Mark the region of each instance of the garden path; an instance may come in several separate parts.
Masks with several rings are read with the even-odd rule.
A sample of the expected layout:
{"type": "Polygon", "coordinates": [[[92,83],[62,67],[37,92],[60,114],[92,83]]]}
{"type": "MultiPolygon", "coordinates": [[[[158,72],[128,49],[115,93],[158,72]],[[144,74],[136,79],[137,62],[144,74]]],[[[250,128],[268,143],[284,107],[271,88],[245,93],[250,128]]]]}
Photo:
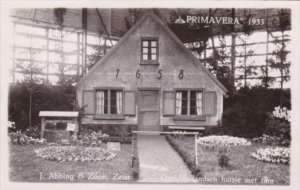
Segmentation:
{"type": "Polygon", "coordinates": [[[148,182],[161,183],[187,183],[196,182],[192,176],[190,171],[185,164],[179,155],[173,149],[166,140],[164,136],[158,135],[137,135],[137,145],[140,164],[140,178],[139,182],[143,182],[150,183],[148,182]]]}

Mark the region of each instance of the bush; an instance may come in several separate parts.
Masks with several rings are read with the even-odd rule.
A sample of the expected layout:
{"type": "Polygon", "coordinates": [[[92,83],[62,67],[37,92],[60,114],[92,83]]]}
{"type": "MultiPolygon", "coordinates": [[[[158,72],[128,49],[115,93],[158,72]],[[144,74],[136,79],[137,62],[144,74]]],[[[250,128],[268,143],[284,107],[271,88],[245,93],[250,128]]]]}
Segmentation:
{"type": "Polygon", "coordinates": [[[102,139],[110,137],[106,134],[102,134],[102,132],[100,131],[96,132],[94,131],[90,131],[85,133],[81,132],[78,136],[77,144],[79,145],[90,146],[100,146],[102,142],[102,139]]]}
{"type": "Polygon", "coordinates": [[[37,139],[30,137],[26,135],[20,131],[16,131],[18,132],[13,132],[9,133],[9,142],[16,145],[20,145],[37,144],[44,144],[46,143],[45,139],[37,139]]]}
{"type": "Polygon", "coordinates": [[[226,147],[220,147],[218,153],[218,162],[220,167],[228,167],[229,165],[230,158],[229,151],[226,147]]]}
{"type": "Polygon", "coordinates": [[[277,118],[273,116],[270,114],[269,113],[266,122],[266,129],[264,133],[269,136],[278,137],[279,139],[279,144],[285,145],[289,145],[291,140],[291,126],[290,122],[285,119],[281,118],[277,118]]]}
{"type": "MultiPolygon", "coordinates": [[[[235,93],[230,95],[224,99],[224,111],[222,121],[223,125],[226,130],[225,134],[235,136],[246,137],[250,138],[257,137],[261,136],[264,132],[266,128],[266,123],[267,113],[273,111],[274,107],[280,104],[280,89],[268,89],[261,87],[254,87],[250,89],[248,88],[242,88],[235,93]]],[[[289,109],[291,104],[290,99],[290,90],[284,90],[283,105],[289,109]]]]}
{"type": "Polygon", "coordinates": [[[40,138],[41,133],[40,131],[40,127],[38,126],[32,126],[34,127],[27,128],[24,133],[29,137],[36,138],[40,138]]]}

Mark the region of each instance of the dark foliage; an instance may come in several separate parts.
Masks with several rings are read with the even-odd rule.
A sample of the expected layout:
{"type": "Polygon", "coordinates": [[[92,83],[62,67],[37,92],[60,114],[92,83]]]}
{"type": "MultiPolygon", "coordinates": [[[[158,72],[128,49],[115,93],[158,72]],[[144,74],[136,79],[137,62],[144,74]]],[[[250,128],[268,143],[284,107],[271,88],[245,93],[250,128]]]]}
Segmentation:
{"type": "Polygon", "coordinates": [[[229,165],[230,157],[228,149],[225,147],[220,147],[218,151],[218,162],[220,167],[228,167],[229,165]]]}
{"type": "MultiPolygon", "coordinates": [[[[58,86],[46,85],[41,84],[37,87],[39,88],[38,93],[34,93],[32,100],[33,100],[32,105],[32,125],[40,125],[40,119],[38,116],[39,112],[44,110],[51,111],[71,111],[74,109],[76,102],[76,92],[75,87],[70,84],[63,84],[58,86]]],[[[29,109],[29,99],[27,90],[25,84],[20,83],[10,86],[9,99],[9,120],[16,122],[16,128],[23,131],[27,129],[29,123],[28,119],[29,109]]]]}
{"type": "MultiPolygon", "coordinates": [[[[251,88],[241,88],[237,93],[233,94],[224,99],[223,129],[225,134],[244,137],[257,137],[262,135],[266,128],[266,124],[267,114],[273,111],[274,107],[280,105],[280,89],[268,89],[261,87],[255,87],[251,88]]],[[[290,109],[291,105],[290,90],[283,90],[283,105],[289,109],[290,109]]]]}
{"type": "Polygon", "coordinates": [[[290,122],[284,119],[275,117],[270,114],[268,114],[266,121],[266,129],[264,133],[267,135],[280,138],[279,139],[279,143],[282,145],[289,145],[291,140],[291,126],[290,122]]]}

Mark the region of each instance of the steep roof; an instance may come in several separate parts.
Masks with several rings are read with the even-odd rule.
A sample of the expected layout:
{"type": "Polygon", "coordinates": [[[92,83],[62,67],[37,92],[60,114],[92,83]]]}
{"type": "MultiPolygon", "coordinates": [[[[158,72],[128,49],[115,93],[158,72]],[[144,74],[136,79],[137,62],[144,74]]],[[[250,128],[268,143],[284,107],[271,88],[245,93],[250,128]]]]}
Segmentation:
{"type": "Polygon", "coordinates": [[[162,22],[158,16],[151,12],[149,12],[144,14],[132,28],[119,40],[117,44],[113,46],[103,58],[85,75],[81,78],[76,87],[81,86],[81,85],[86,79],[94,73],[101,64],[107,61],[109,57],[113,55],[122,45],[128,39],[130,35],[134,33],[148,17],[150,17],[161,25],[163,29],[168,34],[171,39],[173,39],[184,52],[185,53],[190,56],[195,66],[203,71],[210,78],[218,85],[225,95],[227,92],[227,90],[200,61],[192,54],[190,50],[187,49],[176,35],[162,22]]]}

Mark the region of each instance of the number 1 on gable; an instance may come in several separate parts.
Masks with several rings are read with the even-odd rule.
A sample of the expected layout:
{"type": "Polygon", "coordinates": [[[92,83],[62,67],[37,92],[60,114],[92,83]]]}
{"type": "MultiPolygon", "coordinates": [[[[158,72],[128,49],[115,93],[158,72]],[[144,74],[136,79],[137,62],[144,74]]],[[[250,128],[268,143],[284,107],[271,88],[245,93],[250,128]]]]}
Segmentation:
{"type": "Polygon", "coordinates": [[[116,72],[116,77],[117,79],[120,69],[116,69],[117,73],[116,72]]]}

